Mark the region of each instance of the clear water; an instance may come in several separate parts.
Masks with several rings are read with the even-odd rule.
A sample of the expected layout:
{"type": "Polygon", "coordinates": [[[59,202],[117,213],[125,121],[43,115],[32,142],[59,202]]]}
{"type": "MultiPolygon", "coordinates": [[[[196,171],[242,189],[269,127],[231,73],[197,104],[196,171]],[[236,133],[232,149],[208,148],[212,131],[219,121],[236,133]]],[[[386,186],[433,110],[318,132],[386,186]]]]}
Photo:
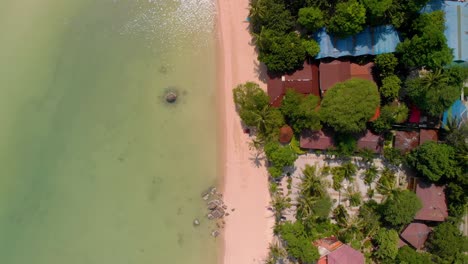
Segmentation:
{"type": "Polygon", "coordinates": [[[215,62],[213,22],[214,0],[78,0],[1,0],[0,11],[0,263],[17,264],[114,264],[179,263],[208,264],[216,262],[216,242],[209,234],[213,226],[203,218],[205,209],[199,193],[216,182],[216,159],[215,62]],[[167,89],[174,89],[181,95],[175,105],[166,104],[162,96],[167,89]],[[202,220],[201,226],[194,228],[191,221],[196,217],[202,220]]]}

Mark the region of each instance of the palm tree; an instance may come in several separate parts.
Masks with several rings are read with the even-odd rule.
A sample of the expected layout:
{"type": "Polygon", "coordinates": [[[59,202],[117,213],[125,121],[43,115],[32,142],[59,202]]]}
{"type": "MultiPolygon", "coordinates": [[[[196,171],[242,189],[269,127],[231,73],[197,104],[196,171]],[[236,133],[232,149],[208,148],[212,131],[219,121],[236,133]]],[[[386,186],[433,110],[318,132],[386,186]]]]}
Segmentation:
{"type": "Polygon", "coordinates": [[[352,163],[350,162],[346,162],[340,167],[342,167],[345,179],[346,179],[350,182],[354,181],[352,177],[355,175],[357,168],[356,170],[356,166],[352,163]]]}
{"type": "Polygon", "coordinates": [[[270,106],[266,105],[263,109],[258,112],[254,113],[255,117],[254,120],[255,126],[258,131],[259,136],[258,140],[265,141],[269,141],[267,140],[273,139],[276,134],[279,133],[279,127],[284,124],[284,119],[282,115],[278,109],[272,109],[270,106]]]}
{"type": "Polygon", "coordinates": [[[322,179],[317,176],[316,167],[314,166],[306,165],[305,169],[303,171],[303,176],[302,181],[300,186],[301,194],[305,196],[319,197],[323,197],[326,193],[325,187],[326,185],[322,180],[322,179]]]}
{"type": "Polygon", "coordinates": [[[376,166],[372,165],[365,171],[364,176],[364,182],[368,185],[370,185],[375,179],[378,175],[378,170],[376,166]]]}
{"type": "Polygon", "coordinates": [[[260,18],[260,19],[264,18],[265,15],[267,10],[267,6],[264,4],[264,0],[251,0],[249,4],[250,9],[249,13],[249,17],[254,18],[260,18]]]}
{"type": "Polygon", "coordinates": [[[282,216],[284,211],[291,206],[289,199],[284,196],[280,194],[275,194],[272,199],[271,204],[271,205],[274,209],[275,217],[276,221],[278,221],[280,220],[282,216]]]}
{"type": "Polygon", "coordinates": [[[287,252],[286,251],[280,244],[276,242],[277,243],[270,243],[269,247],[269,251],[268,258],[266,262],[268,264],[270,263],[275,264],[279,261],[281,261],[288,256],[287,252]]]}

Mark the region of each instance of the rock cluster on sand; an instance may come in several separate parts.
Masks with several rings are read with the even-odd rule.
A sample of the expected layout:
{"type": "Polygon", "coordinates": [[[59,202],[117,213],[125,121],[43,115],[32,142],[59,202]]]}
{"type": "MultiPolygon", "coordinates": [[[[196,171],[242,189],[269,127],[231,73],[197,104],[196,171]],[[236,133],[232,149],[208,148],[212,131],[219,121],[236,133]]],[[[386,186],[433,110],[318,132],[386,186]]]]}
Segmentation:
{"type": "MultiPolygon", "coordinates": [[[[207,206],[208,212],[206,216],[210,220],[218,220],[217,225],[218,228],[223,228],[225,223],[222,218],[229,215],[227,212],[228,207],[224,203],[222,199],[222,194],[218,192],[215,187],[210,187],[207,191],[203,192],[202,195],[203,200],[207,201],[207,206]]],[[[217,229],[211,232],[212,237],[217,237],[220,233],[217,229]]],[[[231,211],[235,211],[232,208],[231,211]]]]}

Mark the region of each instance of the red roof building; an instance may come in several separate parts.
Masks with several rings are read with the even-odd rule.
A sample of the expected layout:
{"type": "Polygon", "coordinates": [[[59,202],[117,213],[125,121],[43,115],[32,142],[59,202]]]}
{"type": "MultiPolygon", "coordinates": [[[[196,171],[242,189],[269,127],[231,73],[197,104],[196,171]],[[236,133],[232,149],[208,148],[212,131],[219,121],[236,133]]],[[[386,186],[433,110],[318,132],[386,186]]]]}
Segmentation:
{"type": "Polygon", "coordinates": [[[267,88],[268,94],[270,98],[270,104],[275,107],[279,107],[285,94],[288,89],[292,89],[297,92],[305,95],[312,94],[320,97],[319,86],[319,75],[318,71],[319,67],[315,64],[305,61],[302,69],[297,71],[292,74],[285,75],[281,76],[269,76],[267,82],[267,88]]]}
{"type": "Polygon", "coordinates": [[[426,142],[428,141],[432,141],[437,142],[438,140],[438,134],[437,130],[425,129],[421,129],[420,131],[420,135],[419,144],[421,145],[426,142]]]}
{"type": "Polygon", "coordinates": [[[381,136],[374,134],[369,130],[367,130],[365,134],[361,137],[358,139],[357,144],[358,149],[369,149],[373,151],[375,153],[381,153],[383,149],[383,139],[381,136]]]}
{"type": "Polygon", "coordinates": [[[364,264],[365,262],[364,255],[360,252],[345,244],[339,241],[334,237],[330,237],[314,241],[313,245],[317,247],[320,255],[321,256],[317,263],[318,264],[364,264]]]}
{"type": "Polygon", "coordinates": [[[416,194],[421,201],[423,206],[421,210],[416,213],[415,220],[430,221],[434,221],[441,222],[446,220],[448,216],[448,212],[444,190],[446,188],[443,186],[438,186],[432,183],[429,183],[419,180],[416,187],[416,194]]]}
{"type": "Polygon", "coordinates": [[[424,244],[427,239],[430,232],[431,232],[431,228],[426,225],[427,224],[421,223],[410,223],[406,228],[400,235],[404,243],[408,244],[412,246],[416,249],[420,249],[423,248],[424,244]]]}
{"type": "Polygon", "coordinates": [[[419,132],[415,131],[396,131],[394,143],[394,148],[399,149],[402,154],[406,153],[417,147],[419,144],[419,132]]]}
{"type": "Polygon", "coordinates": [[[334,141],[333,136],[334,136],[332,132],[328,131],[319,130],[319,131],[304,130],[301,134],[300,139],[300,147],[303,148],[308,149],[325,150],[334,147],[334,141]]]}
{"type": "Polygon", "coordinates": [[[336,83],[345,81],[352,78],[359,78],[367,80],[374,81],[372,70],[374,63],[370,62],[366,64],[362,65],[358,64],[345,60],[334,60],[330,62],[321,62],[319,66],[320,80],[320,90],[324,93],[330,88],[334,86],[336,83]]]}

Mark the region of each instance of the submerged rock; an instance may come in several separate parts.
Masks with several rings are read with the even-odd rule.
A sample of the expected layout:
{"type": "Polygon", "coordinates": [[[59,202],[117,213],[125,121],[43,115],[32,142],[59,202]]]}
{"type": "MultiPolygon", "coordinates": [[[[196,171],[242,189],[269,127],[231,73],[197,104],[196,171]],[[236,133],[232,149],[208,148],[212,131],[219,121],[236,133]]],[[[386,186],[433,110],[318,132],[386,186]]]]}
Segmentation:
{"type": "Polygon", "coordinates": [[[193,224],[195,226],[196,226],[200,225],[200,221],[198,219],[194,219],[193,224]]]}
{"type": "Polygon", "coordinates": [[[216,237],[220,235],[220,232],[218,230],[214,230],[211,232],[211,236],[216,237]]]}
{"type": "Polygon", "coordinates": [[[167,102],[170,103],[174,103],[177,99],[177,95],[176,93],[171,91],[172,92],[168,92],[165,97],[167,102]]]}

